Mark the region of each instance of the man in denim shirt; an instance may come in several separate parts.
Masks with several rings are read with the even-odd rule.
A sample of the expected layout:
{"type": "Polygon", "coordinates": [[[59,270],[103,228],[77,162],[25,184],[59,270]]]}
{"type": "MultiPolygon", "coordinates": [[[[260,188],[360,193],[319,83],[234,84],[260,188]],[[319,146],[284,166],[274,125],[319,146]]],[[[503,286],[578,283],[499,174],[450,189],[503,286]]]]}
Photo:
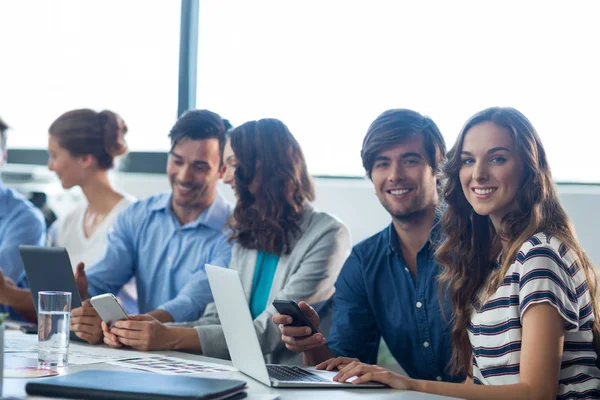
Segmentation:
{"type": "MultiPolygon", "coordinates": [[[[77,267],[76,278],[80,291],[87,292],[92,296],[108,292],[116,293],[131,277],[136,276],[139,310],[147,315],[134,317],[142,320],[156,320],[162,322],[180,322],[198,319],[202,314],[206,305],[213,300],[204,268],[206,263],[227,267],[231,256],[231,246],[228,240],[226,222],[232,210],[217,191],[217,184],[222,175],[222,154],[225,141],[226,124],[218,115],[206,110],[193,110],[187,112],[179,119],[170,132],[171,144],[167,167],[172,192],[156,195],[133,204],[120,214],[108,238],[107,249],[102,259],[90,267],[86,275],[81,264],[77,267]]],[[[71,329],[81,338],[91,343],[100,343],[103,338],[99,316],[91,306],[85,305],[72,311],[71,329]]]]}
{"type": "MultiPolygon", "coordinates": [[[[451,357],[451,341],[448,308],[442,312],[438,296],[438,276],[440,269],[434,259],[435,244],[439,237],[438,181],[436,174],[445,154],[445,144],[439,129],[432,120],[411,110],[398,109],[385,111],[371,125],[364,140],[361,155],[367,175],[371,179],[380,202],[392,217],[392,223],[382,231],[356,245],[337,278],[332,326],[328,339],[319,333],[307,337],[307,328],[287,326],[291,321],[291,317],[278,314],[272,320],[281,326],[282,338],[289,350],[304,353],[304,364],[331,369],[347,364],[354,359],[369,363],[376,363],[380,338],[384,339],[394,357],[410,377],[431,380],[458,381],[464,378],[450,375],[447,368],[451,357]]],[[[301,302],[300,307],[315,326],[319,324],[319,317],[310,306],[301,302]]]]}
{"type": "MultiPolygon", "coordinates": [[[[16,191],[7,187],[0,179],[0,312],[9,312],[12,318],[19,318],[14,310],[8,306],[10,300],[7,292],[14,287],[15,283],[23,283],[24,277],[24,269],[19,250],[19,245],[36,245],[41,246],[45,244],[46,226],[42,213],[30,202],[23,196],[16,191]]],[[[6,146],[8,125],[0,118],[0,167],[5,164],[7,152],[6,146]]]]}

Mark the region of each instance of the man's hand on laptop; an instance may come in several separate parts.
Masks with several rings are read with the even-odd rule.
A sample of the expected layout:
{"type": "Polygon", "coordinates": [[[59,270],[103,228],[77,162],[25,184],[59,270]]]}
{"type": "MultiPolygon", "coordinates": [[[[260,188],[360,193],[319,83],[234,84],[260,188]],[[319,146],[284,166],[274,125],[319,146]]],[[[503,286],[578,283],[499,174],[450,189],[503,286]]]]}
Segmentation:
{"type": "MultiPolygon", "coordinates": [[[[308,326],[300,327],[296,327],[288,325],[292,322],[292,316],[281,314],[275,314],[272,318],[273,322],[279,325],[279,328],[282,334],[282,340],[288,349],[295,352],[303,352],[320,347],[325,344],[326,340],[324,336],[319,332],[310,336],[311,330],[308,326]]],[[[298,305],[302,311],[317,330],[319,329],[320,320],[317,312],[311,306],[304,302],[300,302],[298,305]]]]}
{"type": "Polygon", "coordinates": [[[85,266],[83,262],[79,262],[76,267],[75,276],[76,283],[81,299],[86,299],[89,297],[88,292],[88,281],[87,276],[84,270],[85,266]]]}
{"type": "Polygon", "coordinates": [[[344,357],[334,357],[336,358],[331,358],[323,362],[316,365],[315,368],[319,370],[324,370],[331,371],[335,369],[341,370],[353,362],[360,363],[360,360],[356,358],[344,357]]]}
{"type": "Polygon", "coordinates": [[[82,306],[71,311],[71,330],[80,338],[91,344],[100,344],[103,340],[103,333],[101,327],[101,319],[96,310],[94,309],[89,300],[85,300],[82,304],[82,306]]]}

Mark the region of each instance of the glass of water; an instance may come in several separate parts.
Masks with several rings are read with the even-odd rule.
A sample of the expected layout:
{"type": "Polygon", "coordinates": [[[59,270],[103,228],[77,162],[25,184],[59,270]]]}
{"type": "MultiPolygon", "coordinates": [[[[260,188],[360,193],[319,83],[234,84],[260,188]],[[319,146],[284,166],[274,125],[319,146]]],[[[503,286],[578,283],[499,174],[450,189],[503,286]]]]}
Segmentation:
{"type": "Polygon", "coordinates": [[[68,362],[68,351],[70,328],[71,292],[47,291],[40,291],[38,294],[38,365],[41,367],[58,367],[67,366],[68,362]]]}

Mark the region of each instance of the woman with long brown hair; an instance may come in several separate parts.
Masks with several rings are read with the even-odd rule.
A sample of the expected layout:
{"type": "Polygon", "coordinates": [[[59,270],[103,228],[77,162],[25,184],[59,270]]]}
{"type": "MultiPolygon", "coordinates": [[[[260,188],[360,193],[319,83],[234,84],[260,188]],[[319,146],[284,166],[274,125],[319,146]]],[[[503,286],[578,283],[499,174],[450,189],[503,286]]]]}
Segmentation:
{"type": "MultiPolygon", "coordinates": [[[[315,197],[314,189],[300,146],[285,124],[277,119],[262,119],[247,122],[229,132],[223,156],[225,170],[223,180],[234,189],[237,201],[231,222],[233,247],[229,268],[238,271],[249,301],[249,306],[261,347],[267,362],[302,364],[301,356],[286,349],[280,338],[280,331],[270,318],[277,312],[271,304],[274,299],[302,301],[309,303],[323,302],[331,297],[334,291],[334,283],[351,247],[349,231],[341,222],[329,214],[315,210],[311,204],[315,197]]],[[[104,342],[111,346],[131,345],[140,350],[173,349],[199,352],[210,357],[229,358],[229,354],[215,305],[211,302],[200,320],[175,326],[167,326],[149,318],[145,326],[146,332],[134,332],[104,325],[104,342]],[[131,340],[133,334],[137,340],[131,340]]]]}
{"type": "Polygon", "coordinates": [[[595,269],[578,242],[572,225],[559,200],[540,138],[529,120],[517,110],[510,108],[490,108],[476,114],[465,124],[444,168],[445,180],[444,197],[448,207],[442,219],[446,238],[436,255],[445,268],[439,290],[447,290],[452,308],[453,372],[469,374],[468,385],[413,380],[376,367],[354,363],[345,365],[338,377],[341,381],[358,374],[357,383],[370,380],[381,381],[394,387],[472,399],[600,399],[600,370],[597,365],[600,352],[600,310],[595,269]]]}

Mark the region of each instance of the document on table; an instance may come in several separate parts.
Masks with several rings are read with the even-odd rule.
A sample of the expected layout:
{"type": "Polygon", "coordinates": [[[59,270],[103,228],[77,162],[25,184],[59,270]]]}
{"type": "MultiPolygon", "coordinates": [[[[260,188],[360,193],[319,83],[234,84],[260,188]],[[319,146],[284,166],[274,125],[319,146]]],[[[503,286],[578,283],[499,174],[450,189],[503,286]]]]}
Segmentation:
{"type": "Polygon", "coordinates": [[[19,332],[12,333],[12,331],[5,331],[4,348],[4,353],[29,352],[35,352],[37,357],[38,343],[38,339],[37,335],[26,335],[19,332]]]}
{"type": "Polygon", "coordinates": [[[219,364],[196,361],[173,357],[157,356],[145,356],[117,361],[108,362],[109,364],[122,367],[169,375],[192,375],[210,372],[220,372],[237,371],[234,367],[219,364]]]}
{"type": "MultiPolygon", "coordinates": [[[[95,346],[70,341],[68,365],[83,365],[101,363],[105,362],[127,368],[131,368],[164,374],[177,375],[189,375],[210,372],[217,372],[236,371],[236,369],[230,366],[212,363],[187,360],[182,358],[157,356],[146,353],[123,349],[113,349],[106,346],[95,346]]],[[[20,332],[5,331],[5,353],[16,353],[12,356],[31,359],[37,359],[38,341],[37,335],[25,335],[20,332]]]]}
{"type": "MultiPolygon", "coordinates": [[[[69,365],[83,365],[101,363],[145,356],[147,354],[128,350],[113,349],[103,346],[93,346],[71,342],[69,345],[69,357],[68,361],[69,365]]],[[[37,359],[37,341],[36,344],[36,353],[19,353],[14,355],[17,357],[37,359]]]]}

